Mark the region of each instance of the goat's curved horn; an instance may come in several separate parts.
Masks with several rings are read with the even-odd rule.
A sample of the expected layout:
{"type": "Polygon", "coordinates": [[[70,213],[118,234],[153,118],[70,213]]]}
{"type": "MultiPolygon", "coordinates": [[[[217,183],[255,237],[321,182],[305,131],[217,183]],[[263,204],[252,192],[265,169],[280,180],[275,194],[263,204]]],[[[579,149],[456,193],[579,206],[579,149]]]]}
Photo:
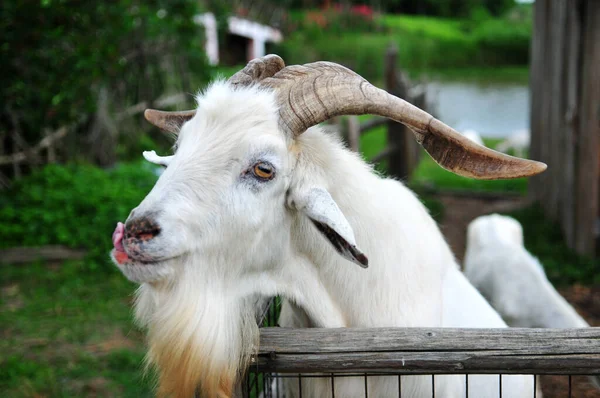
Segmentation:
{"type": "Polygon", "coordinates": [[[347,115],[374,114],[390,118],[406,125],[414,132],[417,140],[438,164],[450,171],[463,176],[480,179],[495,179],[531,176],[540,173],[547,168],[544,163],[509,156],[475,144],[451,128],[417,107],[374,86],[354,72],[338,64],[327,62],[317,62],[312,64],[288,66],[281,70],[271,77],[264,79],[260,84],[273,88],[276,92],[280,108],[280,125],[282,129],[293,136],[301,134],[310,127],[337,115],[347,115]]]}
{"type": "Polygon", "coordinates": [[[145,109],[144,116],[147,121],[165,131],[177,134],[183,124],[192,118],[196,112],[195,110],[183,111],[170,112],[151,109],[145,109]]]}
{"type": "MultiPolygon", "coordinates": [[[[254,59],[248,63],[246,67],[236,73],[227,80],[232,85],[244,86],[258,83],[266,78],[271,77],[285,67],[284,61],[278,55],[267,55],[263,57],[254,59]]],[[[196,111],[194,110],[175,112],[170,112],[147,109],[144,113],[146,120],[163,130],[177,134],[183,124],[189,120],[195,115],[196,111]]]]}
{"type": "Polygon", "coordinates": [[[265,79],[271,77],[284,68],[285,64],[282,58],[273,54],[262,57],[253,59],[241,70],[236,73],[228,79],[228,83],[235,85],[249,85],[257,83],[265,79]]]}

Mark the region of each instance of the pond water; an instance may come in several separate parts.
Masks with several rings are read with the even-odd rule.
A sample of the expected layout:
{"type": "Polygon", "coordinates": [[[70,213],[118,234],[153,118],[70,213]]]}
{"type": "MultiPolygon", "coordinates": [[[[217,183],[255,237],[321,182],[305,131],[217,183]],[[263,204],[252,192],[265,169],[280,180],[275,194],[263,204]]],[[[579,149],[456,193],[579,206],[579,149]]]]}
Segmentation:
{"type": "Polygon", "coordinates": [[[432,111],[437,118],[461,132],[471,129],[476,131],[483,137],[503,138],[512,135],[520,130],[529,130],[529,90],[527,84],[515,83],[492,83],[486,84],[475,82],[444,82],[434,81],[427,84],[427,94],[433,105],[432,111]]]}

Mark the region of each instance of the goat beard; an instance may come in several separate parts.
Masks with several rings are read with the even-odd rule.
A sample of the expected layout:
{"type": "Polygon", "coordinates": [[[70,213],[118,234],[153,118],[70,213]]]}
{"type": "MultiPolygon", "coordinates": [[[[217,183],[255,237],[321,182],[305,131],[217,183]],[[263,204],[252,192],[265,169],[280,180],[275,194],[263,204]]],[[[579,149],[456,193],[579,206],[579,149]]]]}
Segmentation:
{"type": "Polygon", "coordinates": [[[135,307],[136,319],[140,324],[148,329],[148,341],[149,349],[146,359],[147,369],[153,367],[158,371],[157,397],[190,397],[197,393],[202,397],[232,397],[237,380],[241,380],[248,365],[251,353],[258,348],[258,327],[256,323],[254,309],[249,301],[232,300],[215,289],[194,289],[190,283],[190,278],[180,278],[180,283],[165,283],[152,286],[142,285],[138,291],[135,307]]]}

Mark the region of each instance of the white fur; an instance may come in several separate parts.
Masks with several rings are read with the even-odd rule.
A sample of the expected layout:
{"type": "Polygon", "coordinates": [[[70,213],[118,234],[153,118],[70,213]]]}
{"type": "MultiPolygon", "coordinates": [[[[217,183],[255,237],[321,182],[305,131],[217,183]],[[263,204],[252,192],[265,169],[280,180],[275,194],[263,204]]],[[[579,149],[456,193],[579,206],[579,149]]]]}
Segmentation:
{"type": "Polygon", "coordinates": [[[496,150],[502,152],[506,152],[512,148],[515,152],[515,156],[524,156],[526,151],[529,147],[530,143],[530,133],[528,129],[522,129],[513,132],[508,138],[497,145],[496,150]]]}
{"type": "MultiPolygon", "coordinates": [[[[524,247],[522,225],[513,218],[496,214],[478,217],[468,226],[467,247],[465,258],[465,273],[471,283],[488,299],[491,304],[502,316],[508,325],[514,327],[555,328],[578,328],[590,326],[556,290],[547,278],[543,268],[538,259],[531,255],[524,247]]],[[[600,389],[600,377],[592,376],[591,381],[600,389]]]]}
{"type": "Polygon", "coordinates": [[[158,156],[154,150],[151,151],[144,151],[143,153],[143,157],[148,161],[152,163],[166,167],[168,166],[173,156],[158,156]]]}
{"type": "MultiPolygon", "coordinates": [[[[379,177],[358,155],[343,148],[338,139],[315,126],[294,140],[278,130],[278,116],[273,93],[255,88],[233,88],[219,81],[198,98],[198,113],[181,128],[175,155],[151,192],[135,210],[135,216],[152,215],[162,227],[160,234],[144,246],[159,258],[144,274],[136,273],[137,280],[145,280],[138,293],[137,319],[149,329],[150,359],[160,369],[159,393],[185,396],[196,383],[207,396],[230,394],[230,384],[244,367],[249,354],[255,349],[257,331],[252,304],[260,297],[280,295],[286,299],[279,322],[283,326],[340,327],[433,327],[448,326],[505,327],[503,322],[463,277],[441,232],[417,197],[400,182],[379,177]],[[321,216],[329,225],[338,226],[342,236],[354,243],[369,257],[369,269],[362,269],[338,254],[310,220],[321,216]],[[262,159],[276,166],[276,177],[271,181],[255,184],[248,174],[255,162],[262,159]],[[326,205],[312,193],[326,190],[337,206],[326,205]],[[169,270],[158,274],[157,267],[169,270]]],[[[437,397],[464,397],[464,377],[440,376],[435,378],[437,397]]],[[[431,377],[403,377],[403,397],[431,396],[431,377]]],[[[397,392],[397,378],[375,377],[369,380],[369,395],[381,397],[397,392]]],[[[471,397],[497,396],[497,385],[488,378],[474,376],[469,378],[471,397]]],[[[502,387],[515,390],[513,397],[532,397],[532,377],[508,377],[502,387]]],[[[362,380],[345,379],[336,381],[336,395],[347,397],[362,396],[362,380]]],[[[327,397],[330,390],[327,380],[305,380],[305,396],[327,397]]],[[[294,397],[295,382],[287,392],[294,397]]]]}
{"type": "Polygon", "coordinates": [[[485,146],[482,139],[480,135],[477,131],[470,129],[463,131],[462,135],[474,142],[482,146],[485,146]]]}
{"type": "Polygon", "coordinates": [[[523,244],[522,226],[511,217],[494,214],[475,219],[468,227],[468,239],[465,260],[465,273],[470,281],[488,300],[510,326],[519,327],[563,328],[584,327],[589,326],[554,288],[547,278],[540,262],[526,250],[523,244]]]}

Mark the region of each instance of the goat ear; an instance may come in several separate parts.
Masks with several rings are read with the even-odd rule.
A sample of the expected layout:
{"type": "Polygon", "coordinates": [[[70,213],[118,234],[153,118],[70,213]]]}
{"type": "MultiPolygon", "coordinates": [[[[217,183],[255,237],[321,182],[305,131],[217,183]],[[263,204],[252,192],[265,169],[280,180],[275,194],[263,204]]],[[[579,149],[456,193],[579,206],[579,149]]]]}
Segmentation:
{"type": "Polygon", "coordinates": [[[154,150],[151,151],[144,151],[143,153],[143,157],[148,161],[152,163],[166,167],[168,166],[174,156],[158,156],[154,150]]]}
{"type": "Polygon", "coordinates": [[[300,195],[295,195],[291,200],[292,205],[310,219],[316,227],[331,243],[338,253],[347,259],[355,263],[364,268],[368,268],[368,259],[356,245],[354,234],[350,225],[345,217],[331,196],[325,189],[319,188],[313,188],[300,195]]]}
{"type": "Polygon", "coordinates": [[[178,134],[183,124],[193,118],[196,112],[196,110],[169,112],[150,109],[145,109],[144,116],[147,121],[163,130],[174,134],[178,134]]]}

